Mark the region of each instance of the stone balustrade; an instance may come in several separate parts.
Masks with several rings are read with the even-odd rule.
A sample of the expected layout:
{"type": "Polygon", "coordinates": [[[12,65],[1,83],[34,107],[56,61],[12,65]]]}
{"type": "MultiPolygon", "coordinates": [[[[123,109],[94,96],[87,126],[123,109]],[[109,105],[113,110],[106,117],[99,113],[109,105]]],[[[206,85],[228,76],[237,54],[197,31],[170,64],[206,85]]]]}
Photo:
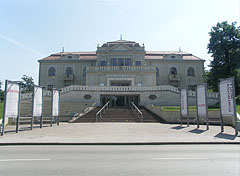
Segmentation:
{"type": "MultiPolygon", "coordinates": [[[[87,91],[114,92],[133,92],[156,91],[170,91],[179,94],[179,89],[173,86],[168,85],[154,86],[143,87],[141,86],[90,86],[74,85],[70,85],[72,86],[65,87],[61,89],[61,94],[66,93],[72,91],[87,91]]],[[[218,98],[219,96],[219,94],[215,92],[210,93],[210,92],[207,93],[208,98],[218,98]]],[[[21,95],[21,99],[27,99],[32,98],[32,93],[26,93],[21,95]]],[[[191,96],[195,97],[196,96],[196,92],[194,91],[188,91],[188,95],[191,96]]],[[[44,96],[50,96],[52,95],[51,91],[44,91],[44,96]]]]}

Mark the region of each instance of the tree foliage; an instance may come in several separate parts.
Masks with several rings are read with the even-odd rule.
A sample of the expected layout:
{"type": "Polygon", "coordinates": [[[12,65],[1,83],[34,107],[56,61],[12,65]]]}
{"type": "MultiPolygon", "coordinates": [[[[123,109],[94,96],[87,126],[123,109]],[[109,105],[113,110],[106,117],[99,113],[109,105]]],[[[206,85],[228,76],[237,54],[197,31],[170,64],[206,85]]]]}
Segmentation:
{"type": "Polygon", "coordinates": [[[211,62],[210,67],[211,67],[210,71],[207,76],[207,82],[210,88],[214,91],[218,91],[218,84],[219,78],[225,78],[234,77],[236,82],[236,89],[239,94],[239,84],[238,71],[240,59],[240,28],[236,27],[236,23],[229,24],[227,23],[229,22],[225,21],[221,23],[218,23],[216,26],[212,27],[210,34],[209,32],[210,38],[210,40],[207,49],[208,47],[208,53],[212,54],[213,59],[211,62]]]}
{"type": "Polygon", "coordinates": [[[1,103],[4,99],[4,91],[2,90],[2,86],[3,84],[1,80],[0,83],[0,101],[1,103]]]}
{"type": "Polygon", "coordinates": [[[22,93],[32,92],[33,90],[34,82],[32,77],[26,75],[22,75],[24,76],[20,79],[22,79],[21,84],[22,89],[22,93]]]}

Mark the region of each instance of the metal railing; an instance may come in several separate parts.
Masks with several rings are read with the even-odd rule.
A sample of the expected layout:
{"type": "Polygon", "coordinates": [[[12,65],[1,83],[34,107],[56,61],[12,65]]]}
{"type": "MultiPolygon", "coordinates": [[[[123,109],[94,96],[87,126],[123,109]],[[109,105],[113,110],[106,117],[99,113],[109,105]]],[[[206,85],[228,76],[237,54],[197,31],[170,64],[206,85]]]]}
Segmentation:
{"type": "Polygon", "coordinates": [[[132,101],[131,104],[131,109],[135,112],[133,113],[137,113],[137,118],[140,118],[141,122],[143,122],[143,117],[142,113],[138,108],[132,101]]]}
{"type": "Polygon", "coordinates": [[[96,114],[96,122],[98,122],[99,116],[101,119],[102,115],[103,114],[107,111],[106,110],[110,109],[109,108],[109,100],[96,114]]]}

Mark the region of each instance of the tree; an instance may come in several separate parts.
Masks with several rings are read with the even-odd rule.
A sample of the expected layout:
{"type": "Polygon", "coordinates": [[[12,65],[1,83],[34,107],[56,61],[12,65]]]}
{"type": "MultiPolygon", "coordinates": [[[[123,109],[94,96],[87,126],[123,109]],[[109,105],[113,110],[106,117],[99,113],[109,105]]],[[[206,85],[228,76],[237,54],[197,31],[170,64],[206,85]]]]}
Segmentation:
{"type": "Polygon", "coordinates": [[[0,101],[1,103],[4,99],[4,91],[2,89],[2,84],[3,86],[2,81],[0,81],[0,101]]]}
{"type": "Polygon", "coordinates": [[[236,89],[238,94],[239,92],[239,84],[238,82],[239,80],[237,76],[238,71],[236,70],[239,68],[240,54],[240,28],[236,27],[236,23],[229,24],[227,23],[229,22],[225,21],[221,23],[218,23],[216,26],[212,27],[210,34],[209,32],[210,38],[210,40],[208,46],[207,45],[209,55],[210,54],[212,54],[213,59],[211,62],[210,66],[211,68],[209,73],[207,76],[207,82],[210,88],[214,91],[218,91],[218,84],[219,78],[223,78],[234,77],[236,82],[236,89]]]}
{"type": "Polygon", "coordinates": [[[24,76],[20,79],[22,79],[21,84],[22,89],[22,93],[32,92],[33,90],[34,83],[33,78],[26,75],[22,75],[24,76]]]}

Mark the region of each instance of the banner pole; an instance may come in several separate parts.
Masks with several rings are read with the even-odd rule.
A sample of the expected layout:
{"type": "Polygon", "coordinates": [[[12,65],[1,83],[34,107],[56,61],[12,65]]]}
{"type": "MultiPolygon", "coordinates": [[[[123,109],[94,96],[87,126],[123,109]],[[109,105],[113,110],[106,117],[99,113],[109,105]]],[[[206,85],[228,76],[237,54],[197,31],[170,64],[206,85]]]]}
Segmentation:
{"type": "Polygon", "coordinates": [[[42,128],[43,124],[43,111],[44,97],[44,90],[43,89],[45,88],[42,87],[42,110],[40,118],[40,128],[42,128]]]}
{"type": "Polygon", "coordinates": [[[5,118],[6,105],[7,93],[7,88],[8,80],[5,80],[5,85],[4,100],[4,105],[3,114],[2,125],[1,136],[5,135],[4,134],[5,124],[5,120],[6,116],[5,118]]]}
{"type": "Polygon", "coordinates": [[[182,127],[182,94],[181,96],[182,88],[180,91],[180,123],[182,127]]]}
{"type": "Polygon", "coordinates": [[[51,118],[50,125],[52,128],[53,122],[53,92],[54,92],[52,87],[52,99],[51,104],[52,102],[51,107],[51,118]]]}
{"type": "Polygon", "coordinates": [[[208,117],[208,107],[207,94],[207,87],[206,83],[204,84],[205,90],[205,98],[206,112],[206,124],[207,130],[209,130],[209,126],[208,117]]]}
{"type": "Polygon", "coordinates": [[[187,125],[189,128],[189,111],[188,108],[189,110],[188,105],[189,107],[188,102],[188,89],[186,89],[186,95],[187,109],[187,125]]]}
{"type": "Polygon", "coordinates": [[[233,96],[233,100],[234,112],[234,116],[235,130],[235,134],[237,137],[238,133],[238,125],[237,118],[236,107],[235,92],[235,82],[233,77],[232,79],[232,87],[233,93],[232,91],[233,96]]]}
{"type": "Polygon", "coordinates": [[[224,132],[223,121],[222,109],[221,104],[221,100],[222,102],[221,97],[220,85],[220,81],[218,84],[219,95],[219,99],[220,111],[220,118],[221,128],[221,132],[224,132]]]}
{"type": "Polygon", "coordinates": [[[18,133],[19,129],[20,113],[20,106],[21,92],[21,84],[19,83],[18,82],[19,86],[19,93],[18,106],[18,113],[17,118],[16,129],[16,133],[18,133]]]}
{"type": "Polygon", "coordinates": [[[60,90],[58,90],[59,97],[58,104],[58,119],[57,124],[59,127],[60,115],[60,90]]]}
{"type": "Polygon", "coordinates": [[[34,114],[34,103],[35,99],[34,101],[35,97],[35,85],[33,86],[32,99],[32,112],[31,125],[31,131],[33,128],[33,120],[34,116],[33,118],[34,114]]]}
{"type": "Polygon", "coordinates": [[[198,106],[198,84],[196,87],[196,105],[197,109],[196,107],[197,113],[197,128],[199,128],[199,119],[198,106]]]}

